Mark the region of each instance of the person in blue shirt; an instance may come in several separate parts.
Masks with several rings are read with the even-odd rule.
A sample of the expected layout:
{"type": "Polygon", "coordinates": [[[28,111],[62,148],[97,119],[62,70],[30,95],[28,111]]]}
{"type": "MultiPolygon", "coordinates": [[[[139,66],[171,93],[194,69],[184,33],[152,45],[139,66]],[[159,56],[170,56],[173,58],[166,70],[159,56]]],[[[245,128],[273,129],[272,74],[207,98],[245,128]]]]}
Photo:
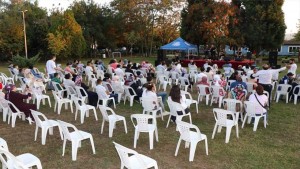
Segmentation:
{"type": "Polygon", "coordinates": [[[232,98],[234,99],[241,100],[245,99],[246,92],[244,91],[248,88],[247,87],[246,83],[242,81],[242,79],[240,75],[237,75],[236,81],[231,83],[230,88],[230,93],[232,98]]]}

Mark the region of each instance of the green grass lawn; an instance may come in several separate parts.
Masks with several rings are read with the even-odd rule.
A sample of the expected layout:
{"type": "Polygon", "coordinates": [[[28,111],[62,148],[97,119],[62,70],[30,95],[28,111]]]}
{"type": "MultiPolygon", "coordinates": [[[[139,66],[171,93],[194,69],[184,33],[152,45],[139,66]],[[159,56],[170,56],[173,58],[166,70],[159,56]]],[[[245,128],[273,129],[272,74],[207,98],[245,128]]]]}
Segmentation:
{"type": "MultiPolygon", "coordinates": [[[[178,169],[193,168],[264,168],[277,169],[288,168],[300,168],[300,106],[292,103],[286,104],[284,100],[277,103],[272,101],[272,106],[269,112],[268,121],[269,125],[265,129],[261,120],[260,122],[257,131],[253,133],[253,125],[246,124],[244,129],[241,129],[241,123],[239,123],[239,138],[236,137],[235,128],[232,129],[230,140],[228,144],[225,144],[225,129],[220,133],[216,133],[215,139],[211,139],[212,133],[215,121],[211,110],[218,105],[206,106],[203,101],[199,105],[199,114],[197,114],[193,104],[191,108],[193,124],[197,125],[200,129],[202,133],[207,135],[208,141],[209,155],[205,156],[205,151],[204,142],[199,142],[195,154],[194,162],[189,162],[189,149],[185,149],[182,142],[177,158],[174,156],[175,150],[179,137],[179,132],[176,131],[174,123],[170,123],[169,129],[165,127],[167,122],[167,115],[162,122],[161,118],[157,118],[159,142],[154,142],[154,150],[149,150],[149,137],[147,133],[142,133],[138,141],[136,151],[157,160],[159,168],[164,169],[174,168],[178,169]]],[[[29,152],[39,157],[44,169],[65,168],[65,169],[78,168],[102,169],[109,168],[120,168],[120,160],[112,142],[114,141],[120,144],[133,149],[133,144],[134,128],[130,119],[130,114],[142,113],[142,106],[135,102],[133,107],[129,107],[129,102],[125,105],[122,103],[117,105],[116,113],[126,117],[128,130],[128,134],[125,134],[122,122],[117,123],[112,139],[108,137],[108,124],[106,124],[103,135],[99,134],[102,120],[102,116],[98,108],[97,112],[99,121],[95,120],[94,116],[90,112],[90,117],[86,117],[84,124],[80,124],[79,117],[76,122],[74,119],[75,115],[63,108],[61,114],[54,113],[54,100],[50,91],[46,93],[51,96],[52,106],[50,109],[48,105],[40,107],[40,112],[44,113],[49,119],[59,119],[73,124],[80,130],[89,132],[93,135],[97,154],[93,155],[89,141],[84,141],[81,148],[79,148],[76,162],[71,161],[71,144],[67,141],[65,156],[62,158],[62,141],[56,128],[53,135],[48,135],[46,145],[41,145],[41,135],[39,131],[37,142],[34,141],[35,124],[30,125],[25,121],[17,119],[15,129],[6,123],[2,122],[2,115],[0,115],[1,120],[0,125],[0,136],[8,142],[9,150],[16,155],[29,152]]],[[[0,71],[7,73],[6,65],[1,65],[0,71]]],[[[145,60],[145,58],[133,58],[132,61],[136,61],[145,60]]],[[[196,100],[196,90],[192,91],[193,96],[196,100]]],[[[36,67],[42,68],[45,64],[40,64],[36,67]]],[[[149,59],[154,63],[154,58],[149,59]]]]}

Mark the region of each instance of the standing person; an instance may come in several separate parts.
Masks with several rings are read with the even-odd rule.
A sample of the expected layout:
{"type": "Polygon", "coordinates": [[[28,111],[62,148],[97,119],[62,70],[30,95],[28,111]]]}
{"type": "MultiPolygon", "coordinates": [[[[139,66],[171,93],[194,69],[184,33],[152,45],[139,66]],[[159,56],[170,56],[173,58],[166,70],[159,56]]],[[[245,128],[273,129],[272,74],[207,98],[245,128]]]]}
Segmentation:
{"type": "Polygon", "coordinates": [[[216,49],[214,45],[211,45],[210,51],[211,55],[211,59],[214,60],[216,60],[216,49]]]}
{"type": "Polygon", "coordinates": [[[262,68],[264,69],[262,70],[260,70],[256,72],[256,73],[251,76],[259,78],[258,79],[258,84],[262,86],[266,92],[267,91],[269,94],[269,107],[270,105],[271,96],[272,88],[272,76],[275,72],[279,72],[285,70],[286,68],[287,67],[283,67],[279,69],[268,69],[270,68],[268,64],[264,64],[262,68]]]}
{"type": "Polygon", "coordinates": [[[55,74],[57,70],[60,70],[61,72],[61,69],[57,67],[56,66],[55,59],[56,61],[56,56],[52,56],[52,58],[46,62],[46,69],[48,76],[49,74],[50,79],[54,78],[54,72],[55,74]]]}
{"type": "Polygon", "coordinates": [[[297,68],[297,64],[296,64],[294,59],[290,59],[289,61],[289,65],[287,66],[288,70],[288,73],[292,73],[294,76],[292,77],[295,77],[297,68]]]}

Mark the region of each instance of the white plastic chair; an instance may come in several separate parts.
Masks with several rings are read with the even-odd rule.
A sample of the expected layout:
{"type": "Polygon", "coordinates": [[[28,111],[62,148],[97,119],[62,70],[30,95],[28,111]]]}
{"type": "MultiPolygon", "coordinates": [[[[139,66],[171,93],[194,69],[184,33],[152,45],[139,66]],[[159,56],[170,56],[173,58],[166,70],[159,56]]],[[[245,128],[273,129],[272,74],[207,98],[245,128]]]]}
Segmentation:
{"type": "Polygon", "coordinates": [[[239,100],[235,99],[224,99],[223,102],[224,109],[231,111],[236,115],[236,119],[238,122],[239,115],[241,115],[241,119],[243,122],[243,112],[242,114],[243,110],[243,105],[242,107],[243,103],[239,100]],[[237,111],[237,105],[239,105],[239,111],[237,111]]]}
{"type": "Polygon", "coordinates": [[[114,97],[111,97],[107,96],[107,98],[103,98],[101,94],[96,91],[96,92],[98,96],[97,107],[100,105],[99,103],[101,99],[102,103],[103,106],[108,106],[108,102],[110,99],[113,103],[115,110],[116,108],[116,106],[114,97]]]}
{"type": "Polygon", "coordinates": [[[35,120],[36,125],[35,136],[35,140],[36,142],[38,131],[38,129],[41,128],[42,130],[41,135],[42,145],[44,145],[46,144],[46,140],[48,129],[50,135],[53,135],[53,129],[54,127],[58,127],[62,141],[63,139],[63,137],[62,132],[57,121],[53,120],[48,120],[46,116],[43,114],[39,112],[32,110],[31,109],[31,113],[33,117],[35,120]],[[41,117],[43,118],[40,118],[41,117]]]}
{"type": "Polygon", "coordinates": [[[15,125],[15,124],[17,116],[21,117],[20,118],[22,117],[23,122],[25,120],[25,116],[24,112],[21,112],[12,102],[8,101],[7,102],[9,106],[8,121],[8,125],[10,122],[10,118],[12,121],[12,126],[14,129],[15,125]],[[12,106],[16,112],[13,112],[11,108],[12,106]]]}
{"type": "Polygon", "coordinates": [[[181,121],[183,117],[188,116],[189,116],[190,123],[192,123],[191,113],[190,112],[186,114],[185,113],[184,109],[182,108],[181,104],[178,103],[171,100],[170,96],[167,101],[168,106],[170,110],[170,115],[167,123],[166,128],[168,128],[170,122],[171,116],[175,116],[177,118],[175,119],[181,121]],[[180,111],[184,112],[183,113],[183,115],[178,115],[177,111],[179,111],[177,110],[181,109],[180,111]]]}
{"type": "Polygon", "coordinates": [[[177,85],[179,81],[179,77],[180,77],[179,73],[178,73],[174,71],[170,71],[171,78],[172,80],[172,84],[176,84],[177,85]]]}
{"type": "Polygon", "coordinates": [[[90,139],[90,141],[92,148],[93,154],[97,153],[95,151],[95,150],[93,138],[91,134],[77,129],[74,125],[58,120],[57,120],[62,130],[64,138],[63,145],[63,152],[62,156],[64,156],[66,143],[67,141],[68,140],[72,142],[72,160],[75,161],[76,161],[77,157],[77,153],[78,147],[81,147],[81,141],[85,140],[86,139],[90,139]],[[67,128],[71,128],[75,131],[69,133],[69,129],[67,128]]]}
{"type": "Polygon", "coordinates": [[[78,98],[85,103],[88,103],[88,95],[85,90],[81,87],[79,86],[75,86],[75,88],[77,95],[78,98]]]}
{"type": "Polygon", "coordinates": [[[58,94],[57,92],[53,91],[52,92],[53,96],[55,100],[54,111],[55,113],[56,111],[56,106],[57,108],[58,114],[60,114],[61,110],[63,104],[65,104],[65,108],[67,111],[68,107],[68,104],[70,104],[72,114],[73,112],[73,107],[72,100],[65,98],[61,98],[58,94]]]}
{"type": "Polygon", "coordinates": [[[161,85],[163,89],[163,91],[167,91],[166,90],[168,84],[171,85],[171,84],[170,80],[169,82],[167,76],[163,75],[158,75],[158,79],[159,85],[158,86],[158,90],[160,90],[161,85]]]}
{"type": "Polygon", "coordinates": [[[244,119],[242,126],[242,128],[244,128],[244,124],[245,124],[247,117],[248,119],[248,125],[253,117],[254,119],[254,124],[253,131],[256,131],[257,129],[258,123],[260,118],[263,117],[264,119],[264,127],[266,128],[267,123],[266,118],[266,113],[264,112],[256,112],[256,108],[259,106],[261,109],[261,105],[256,104],[255,102],[245,101],[244,100],[244,105],[246,113],[244,119]]]}
{"type": "Polygon", "coordinates": [[[154,138],[153,136],[155,132],[156,141],[158,142],[158,132],[156,123],[156,119],[153,116],[144,114],[132,114],[131,117],[131,119],[135,129],[134,142],[134,148],[136,148],[137,141],[139,137],[139,133],[142,132],[148,132],[149,134],[150,150],[153,149],[153,142],[154,138]],[[150,119],[152,119],[152,123],[149,122],[150,119]],[[136,123],[135,124],[134,119],[136,119],[136,123]]]}
{"type": "Polygon", "coordinates": [[[254,89],[254,84],[256,83],[246,82],[247,87],[247,91],[248,93],[252,93],[254,89]]]}
{"type": "Polygon", "coordinates": [[[67,98],[72,100],[74,97],[78,97],[76,90],[71,86],[65,86],[66,88],[67,94],[67,98]]]}
{"type": "Polygon", "coordinates": [[[0,148],[1,148],[8,151],[8,147],[7,143],[4,139],[0,137],[0,148]]]}
{"type": "MultiPolygon", "coordinates": [[[[208,105],[210,96],[212,94],[209,92],[208,94],[206,93],[207,89],[205,88],[210,88],[209,86],[205,85],[197,85],[198,91],[198,105],[201,100],[202,102],[202,97],[205,96],[206,101],[206,105],[208,105]]],[[[209,91],[211,90],[208,90],[209,91]]]]}
{"type": "Polygon", "coordinates": [[[133,105],[134,97],[137,96],[137,95],[133,89],[134,88],[132,88],[129,86],[124,86],[125,93],[124,100],[124,106],[127,99],[128,98],[130,102],[130,107],[134,106],[133,105]],[[133,94],[130,93],[130,89],[131,91],[133,94]]]}
{"type": "Polygon", "coordinates": [[[79,110],[80,112],[80,120],[82,125],[84,121],[84,117],[86,116],[89,117],[89,110],[91,110],[95,113],[94,114],[96,121],[98,121],[98,119],[95,107],[90,105],[86,105],[83,101],[82,103],[81,100],[77,98],[74,98],[74,102],[76,107],[75,116],[75,121],[77,118],[77,114],[79,110]],[[79,100],[81,102],[81,106],[79,102],[79,100]]]}
{"type": "Polygon", "coordinates": [[[298,96],[300,96],[300,85],[296,85],[298,86],[295,86],[293,90],[294,99],[294,103],[296,106],[297,102],[298,96]],[[296,90],[298,89],[298,91],[296,94],[296,90]]]}
{"type": "Polygon", "coordinates": [[[144,155],[140,154],[133,150],[123,146],[114,142],[113,142],[120,158],[121,162],[121,169],[122,169],[125,167],[129,169],[146,169],[154,167],[155,169],[159,169],[158,168],[156,160],[153,159],[144,155]]]}
{"type": "Polygon", "coordinates": [[[225,94],[225,90],[222,88],[224,87],[212,85],[211,88],[212,97],[211,100],[211,104],[210,104],[212,107],[212,103],[215,101],[218,101],[219,105],[219,108],[221,108],[222,102],[223,99],[225,94]],[[222,91],[221,93],[223,93],[223,95],[220,94],[220,90],[222,91]]]}
{"type": "Polygon", "coordinates": [[[163,108],[159,107],[158,102],[158,100],[154,100],[144,97],[142,97],[142,104],[143,110],[143,114],[147,114],[152,113],[153,117],[156,118],[158,114],[159,112],[163,121],[162,109],[163,108]],[[158,104],[153,104],[153,102],[155,102],[158,104]]]}
{"type": "Polygon", "coordinates": [[[176,120],[177,127],[180,133],[180,137],[176,148],[175,155],[176,157],[182,140],[186,142],[185,147],[188,148],[189,146],[189,144],[191,144],[189,156],[189,161],[193,161],[196,149],[197,143],[204,140],[205,141],[206,155],[208,155],[208,149],[207,136],[204,134],[202,134],[197,126],[186,122],[176,120]],[[192,130],[196,130],[197,131],[192,131],[192,130]]]}
{"type": "Polygon", "coordinates": [[[292,88],[292,86],[288,84],[278,84],[277,86],[277,90],[275,96],[277,104],[281,95],[285,95],[286,97],[286,103],[288,103],[289,99],[289,92],[292,88]]]}
{"type": "Polygon", "coordinates": [[[189,108],[191,104],[195,104],[196,108],[196,112],[198,113],[198,101],[193,99],[191,94],[189,92],[185,91],[182,91],[181,89],[181,95],[184,95],[186,97],[185,102],[188,106],[189,108]]]}
{"type": "Polygon", "coordinates": [[[0,98],[0,109],[2,109],[3,117],[3,122],[6,122],[7,117],[9,113],[9,106],[7,100],[3,99],[5,98],[0,98]]]}
{"type": "Polygon", "coordinates": [[[0,73],[1,78],[2,77],[4,85],[10,84],[8,83],[14,84],[14,79],[12,77],[8,77],[5,73],[0,73]]]}
{"type": "Polygon", "coordinates": [[[32,154],[28,153],[22,154],[18,156],[15,156],[7,150],[0,148],[0,159],[2,163],[2,168],[5,169],[26,169],[31,168],[36,165],[37,169],[42,169],[42,166],[40,161],[39,158],[38,158],[32,154]]]}
{"type": "Polygon", "coordinates": [[[64,92],[66,92],[66,88],[65,90],[60,84],[56,82],[52,82],[52,86],[53,86],[55,91],[56,91],[60,98],[63,98],[64,96],[64,92]]]}
{"type": "Polygon", "coordinates": [[[231,130],[233,126],[236,126],[236,131],[237,139],[239,136],[238,129],[238,125],[235,114],[231,111],[217,108],[214,108],[213,111],[214,116],[216,121],[213,132],[212,137],[213,140],[218,126],[218,133],[220,133],[222,128],[222,127],[226,127],[226,134],[225,143],[228,143],[230,138],[231,130]],[[231,115],[232,117],[232,119],[228,119],[228,115],[231,115]]]}
{"type": "Polygon", "coordinates": [[[37,103],[37,109],[41,108],[40,107],[41,100],[43,103],[44,106],[45,104],[45,99],[49,100],[48,101],[49,106],[51,107],[50,97],[49,96],[42,93],[42,91],[39,91],[39,88],[33,88],[33,104],[35,104],[35,99],[37,103]]]}
{"type": "MultiPolygon", "coordinates": [[[[184,77],[179,77],[180,88],[183,89],[185,90],[183,91],[187,91],[189,86],[190,86],[190,83],[188,78],[184,77]]],[[[192,92],[192,88],[191,86],[191,90],[192,92]]]]}
{"type": "Polygon", "coordinates": [[[126,121],[125,117],[115,114],[115,113],[111,108],[100,105],[99,108],[101,112],[103,117],[101,129],[101,135],[103,132],[103,130],[105,122],[106,120],[109,124],[109,137],[112,137],[113,135],[113,131],[116,125],[116,122],[121,121],[123,121],[126,134],[127,132],[127,128],[126,121]],[[109,110],[111,113],[111,115],[108,114],[109,110]]]}

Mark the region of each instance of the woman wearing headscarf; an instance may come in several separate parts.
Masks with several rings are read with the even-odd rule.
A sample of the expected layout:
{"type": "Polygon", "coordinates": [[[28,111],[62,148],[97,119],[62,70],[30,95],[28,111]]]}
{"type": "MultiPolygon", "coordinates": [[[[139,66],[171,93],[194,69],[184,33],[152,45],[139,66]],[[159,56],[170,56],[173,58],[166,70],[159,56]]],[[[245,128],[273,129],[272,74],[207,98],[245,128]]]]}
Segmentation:
{"type": "MultiPolygon", "coordinates": [[[[32,115],[30,110],[36,110],[36,106],[35,104],[31,104],[23,102],[24,99],[31,99],[31,93],[26,94],[22,94],[17,92],[17,89],[15,85],[10,84],[5,86],[6,93],[5,95],[5,99],[10,101],[11,102],[22,112],[24,112],[25,115],[27,120],[28,120],[30,124],[34,119],[32,115]]],[[[13,112],[17,112],[16,111],[12,106],[11,109],[13,112]]]]}

